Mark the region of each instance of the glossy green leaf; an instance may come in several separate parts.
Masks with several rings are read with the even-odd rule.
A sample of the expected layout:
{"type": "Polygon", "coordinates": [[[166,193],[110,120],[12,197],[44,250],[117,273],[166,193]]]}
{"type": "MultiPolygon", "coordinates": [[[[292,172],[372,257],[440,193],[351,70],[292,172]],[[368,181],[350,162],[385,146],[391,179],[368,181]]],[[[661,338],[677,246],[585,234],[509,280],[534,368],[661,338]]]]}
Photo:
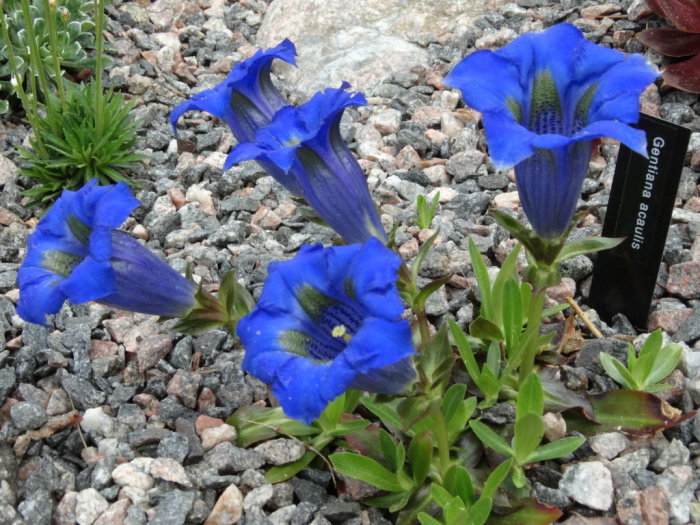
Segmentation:
{"type": "Polygon", "coordinates": [[[385,468],[373,459],[352,453],[341,452],[332,454],[328,457],[336,470],[344,475],[366,482],[382,490],[393,492],[402,492],[404,489],[398,481],[396,475],[385,468]]]}
{"type": "MultiPolygon", "coordinates": [[[[510,282],[516,285],[517,288],[518,277],[516,269],[516,265],[520,249],[520,245],[516,245],[506,257],[503,262],[493,283],[491,296],[492,298],[492,316],[487,318],[499,326],[504,325],[504,313],[507,308],[513,308],[506,302],[514,298],[506,296],[505,291],[506,283],[510,282]]],[[[517,289],[516,291],[517,301],[519,305],[521,300],[517,289]]]]}
{"type": "Polygon", "coordinates": [[[477,405],[477,401],[476,397],[471,397],[462,401],[455,412],[446,421],[449,442],[452,443],[458,438],[460,434],[466,430],[466,426],[469,419],[472,415],[477,405]]]}
{"type": "Polygon", "coordinates": [[[383,402],[377,402],[371,397],[364,397],[359,401],[362,405],[376,416],[386,425],[397,430],[402,430],[402,424],[401,419],[398,414],[395,407],[391,404],[383,402]]]}
{"type": "Polygon", "coordinates": [[[285,481],[293,477],[306,467],[317,457],[317,453],[313,451],[307,451],[300,459],[291,463],[271,467],[265,474],[266,481],[273,484],[285,481]]]}
{"type": "Polygon", "coordinates": [[[676,367],[683,353],[683,347],[678,344],[669,344],[664,347],[657,356],[654,365],[654,367],[649,375],[644,382],[645,390],[655,384],[666,378],[676,367]]]}
{"type": "Polygon", "coordinates": [[[512,457],[514,453],[510,446],[506,442],[503,437],[502,437],[486,425],[478,421],[474,420],[469,423],[471,428],[484,445],[493,450],[505,456],[512,457]]]}

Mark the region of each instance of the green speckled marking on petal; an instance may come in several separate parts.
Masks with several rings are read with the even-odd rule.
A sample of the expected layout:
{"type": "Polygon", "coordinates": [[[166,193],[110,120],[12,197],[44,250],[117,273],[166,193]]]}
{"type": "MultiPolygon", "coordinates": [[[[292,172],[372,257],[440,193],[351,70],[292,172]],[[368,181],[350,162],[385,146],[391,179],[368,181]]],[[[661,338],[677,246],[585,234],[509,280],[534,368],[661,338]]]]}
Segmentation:
{"type": "Polygon", "coordinates": [[[54,250],[44,252],[42,260],[42,266],[49,271],[55,273],[64,277],[68,277],[72,271],[83,259],[83,257],[68,253],[54,250]]]}
{"type": "Polygon", "coordinates": [[[588,124],[588,114],[593,99],[598,89],[598,83],[593,83],[585,91],[577,103],[574,114],[573,132],[577,132],[588,124]]]}
{"type": "Polygon", "coordinates": [[[286,352],[303,357],[311,357],[307,350],[307,346],[310,341],[310,337],[303,332],[296,330],[286,330],[288,331],[281,332],[278,337],[278,344],[284,348],[286,352]]]}
{"type": "Polygon", "coordinates": [[[344,290],[347,296],[353,301],[357,302],[357,298],[353,281],[350,277],[346,277],[344,281],[344,290]]]}
{"type": "Polygon", "coordinates": [[[296,295],[297,300],[306,314],[313,320],[316,321],[320,318],[321,314],[329,307],[337,303],[337,301],[331,298],[309,285],[304,285],[297,290],[296,295]]]}
{"type": "Polygon", "coordinates": [[[536,75],[533,86],[530,113],[529,129],[534,132],[542,134],[549,133],[563,134],[563,127],[562,108],[560,99],[552,74],[546,70],[536,75]]]}
{"type": "Polygon", "coordinates": [[[505,104],[514,117],[517,123],[522,123],[523,114],[521,106],[519,102],[512,96],[508,96],[506,99],[505,104]]]}
{"type": "Polygon", "coordinates": [[[66,220],[66,221],[71,232],[80,243],[84,244],[88,244],[89,240],[92,230],[88,225],[83,222],[74,215],[69,215],[66,220]]]}

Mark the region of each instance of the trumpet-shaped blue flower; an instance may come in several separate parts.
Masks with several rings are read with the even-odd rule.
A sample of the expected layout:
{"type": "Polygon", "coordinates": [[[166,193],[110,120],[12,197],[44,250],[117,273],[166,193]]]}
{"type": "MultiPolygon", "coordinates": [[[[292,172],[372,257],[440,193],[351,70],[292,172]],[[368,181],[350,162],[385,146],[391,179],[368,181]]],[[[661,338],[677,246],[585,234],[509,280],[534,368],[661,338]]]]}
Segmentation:
{"type": "Polygon", "coordinates": [[[342,138],[339,129],[341,117],[345,108],[367,104],[362,93],[351,93],[344,90],[349,86],[345,83],[338,89],[328,89],[317,93],[307,102],[299,107],[287,106],[276,113],[271,124],[257,131],[254,142],[242,142],[233,149],[226,161],[226,168],[244,160],[256,159],[264,165],[271,164],[284,173],[284,178],[276,177],[280,183],[299,196],[304,198],[325,221],[349,243],[363,242],[372,235],[386,241],[386,236],[371,198],[364,173],[342,138]]]}
{"type": "Polygon", "coordinates": [[[400,318],[404,308],[396,287],[397,271],[401,262],[398,256],[376,239],[370,238],[366,243],[327,248],[320,245],[304,246],[292,260],[270,264],[269,273],[256,309],[240,321],[236,330],[246,349],[243,369],[272,386],[272,390],[288,416],[310,423],[319,416],[328,403],[350,388],[386,393],[398,393],[416,376],[409,360],[414,351],[409,322],[400,318]]]}
{"type": "Polygon", "coordinates": [[[195,110],[205,111],[225,121],[230,127],[235,137],[240,141],[249,141],[253,139],[257,130],[270,122],[275,112],[287,104],[286,100],[273,84],[270,76],[271,64],[277,58],[294,65],[296,50],[293,43],[286,39],[275,47],[264,51],[259,49],[252,57],[237,64],[223,82],[211,89],[201,92],[174,108],[170,115],[170,121],[175,133],[177,121],[181,115],[188,111],[195,110]]]}
{"type": "Polygon", "coordinates": [[[17,312],[24,320],[44,325],[46,315],[57,313],[66,299],[74,303],[94,301],[132,311],[171,317],[182,315],[194,305],[195,286],[126,234],[115,230],[138,204],[124,182],[109,186],[97,186],[95,179],[76,192],[66,190],[37,225],[36,230],[29,238],[26,257],[18,273],[20,292],[17,312]]]}
{"type": "Polygon", "coordinates": [[[640,154],[646,155],[646,138],[643,132],[628,125],[639,120],[639,95],[659,74],[642,55],[626,56],[620,52],[589,42],[577,28],[568,24],[559,24],[539,33],[524,34],[498,51],[476,51],[455,66],[445,80],[446,84],[460,89],[466,103],[481,112],[492,159],[499,169],[515,165],[516,180],[523,208],[534,230],[543,238],[557,238],[566,230],[571,220],[590,159],[592,140],[602,137],[613,137],[640,154]]]}

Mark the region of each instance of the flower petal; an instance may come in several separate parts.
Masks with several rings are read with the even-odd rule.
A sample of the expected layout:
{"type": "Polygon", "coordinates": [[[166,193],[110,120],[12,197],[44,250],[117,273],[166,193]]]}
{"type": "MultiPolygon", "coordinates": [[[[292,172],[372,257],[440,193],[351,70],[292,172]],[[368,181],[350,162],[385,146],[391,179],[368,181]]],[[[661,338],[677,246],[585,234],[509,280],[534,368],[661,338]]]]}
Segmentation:
{"type": "Polygon", "coordinates": [[[60,285],[62,291],[70,301],[77,304],[85,302],[97,300],[116,291],[116,285],[113,271],[109,261],[98,261],[91,257],[87,257],[75,267],[70,275],[60,285]]]}
{"type": "Polygon", "coordinates": [[[46,325],[46,315],[54,314],[58,312],[66,298],[60,287],[61,279],[57,276],[40,270],[36,268],[24,268],[19,271],[24,284],[20,286],[20,295],[16,310],[17,314],[26,321],[42,325],[46,325]]]}

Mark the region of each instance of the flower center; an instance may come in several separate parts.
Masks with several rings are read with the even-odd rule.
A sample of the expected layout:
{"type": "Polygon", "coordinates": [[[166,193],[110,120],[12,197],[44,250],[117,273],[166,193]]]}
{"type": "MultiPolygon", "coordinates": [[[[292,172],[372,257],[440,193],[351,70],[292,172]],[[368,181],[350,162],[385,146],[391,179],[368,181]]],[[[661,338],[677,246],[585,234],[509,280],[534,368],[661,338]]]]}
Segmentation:
{"type": "Polygon", "coordinates": [[[92,230],[88,225],[83,222],[74,215],[69,215],[66,219],[67,224],[71,232],[80,243],[84,244],[88,244],[89,240],[92,230]]]}
{"type": "Polygon", "coordinates": [[[69,253],[55,250],[49,250],[43,253],[42,266],[49,271],[57,274],[63,277],[68,277],[76,266],[83,260],[83,257],[69,253]]]}
{"type": "Polygon", "coordinates": [[[529,129],[538,134],[565,134],[561,103],[552,74],[547,70],[536,75],[533,85],[531,103],[529,123],[529,129]]]}

